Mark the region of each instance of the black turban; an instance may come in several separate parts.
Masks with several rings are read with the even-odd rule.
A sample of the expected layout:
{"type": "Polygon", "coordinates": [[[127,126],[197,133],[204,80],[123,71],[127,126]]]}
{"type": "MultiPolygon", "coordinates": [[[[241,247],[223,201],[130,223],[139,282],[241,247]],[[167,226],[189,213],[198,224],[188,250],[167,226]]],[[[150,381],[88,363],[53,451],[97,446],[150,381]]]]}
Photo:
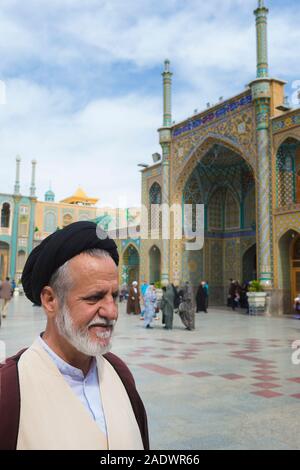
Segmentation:
{"type": "Polygon", "coordinates": [[[25,264],[21,280],[26,295],[34,304],[41,305],[40,295],[44,286],[48,285],[51,278],[55,271],[67,261],[85,251],[91,249],[101,249],[107,251],[117,266],[119,262],[119,257],[116,244],[113,240],[108,237],[104,231],[98,228],[96,223],[87,221],[80,221],[71,224],[64,228],[56,231],[41,242],[30,254],[25,264]],[[100,237],[97,236],[97,232],[100,237]]]}

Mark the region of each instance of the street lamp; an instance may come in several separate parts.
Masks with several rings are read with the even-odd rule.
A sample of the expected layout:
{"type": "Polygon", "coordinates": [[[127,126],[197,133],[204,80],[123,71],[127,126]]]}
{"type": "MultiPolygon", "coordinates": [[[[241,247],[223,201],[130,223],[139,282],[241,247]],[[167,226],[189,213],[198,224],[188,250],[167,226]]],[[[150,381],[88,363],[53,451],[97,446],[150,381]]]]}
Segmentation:
{"type": "Polygon", "coordinates": [[[150,166],[147,164],[141,163],[137,165],[137,166],[145,168],[148,168],[150,166]]]}

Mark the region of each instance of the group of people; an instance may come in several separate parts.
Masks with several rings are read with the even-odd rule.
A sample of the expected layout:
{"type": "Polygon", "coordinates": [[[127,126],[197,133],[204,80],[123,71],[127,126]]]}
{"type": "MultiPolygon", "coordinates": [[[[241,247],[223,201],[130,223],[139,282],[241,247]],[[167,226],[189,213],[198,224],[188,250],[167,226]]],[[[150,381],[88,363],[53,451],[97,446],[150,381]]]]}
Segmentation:
{"type": "Polygon", "coordinates": [[[239,307],[247,310],[247,313],[249,313],[249,307],[247,293],[249,289],[249,282],[244,282],[244,284],[240,285],[239,281],[233,280],[235,279],[230,279],[229,282],[230,282],[228,292],[227,302],[227,306],[232,308],[232,310],[234,310],[239,307]]]}
{"type": "Polygon", "coordinates": [[[152,321],[158,318],[157,314],[161,309],[162,315],[162,323],[165,329],[169,330],[173,328],[173,321],[174,311],[178,313],[186,329],[191,330],[195,329],[195,321],[193,303],[193,294],[192,287],[188,282],[180,288],[176,288],[174,284],[169,284],[162,288],[162,295],[159,296],[154,283],[148,284],[144,281],[140,290],[137,281],[133,281],[129,291],[127,303],[127,314],[139,315],[144,322],[145,328],[149,329],[153,328],[152,321]]]}

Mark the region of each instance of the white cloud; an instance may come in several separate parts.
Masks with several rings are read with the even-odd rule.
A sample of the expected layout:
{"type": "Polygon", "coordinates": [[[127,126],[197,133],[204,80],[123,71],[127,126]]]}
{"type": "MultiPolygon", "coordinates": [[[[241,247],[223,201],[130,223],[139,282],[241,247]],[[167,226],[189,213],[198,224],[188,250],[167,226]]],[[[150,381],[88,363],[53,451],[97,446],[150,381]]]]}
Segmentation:
{"type": "MultiPolygon", "coordinates": [[[[37,178],[40,198],[46,190],[50,179],[59,199],[66,197],[80,184],[92,195],[98,196],[105,202],[113,203],[120,193],[128,195],[128,204],[139,204],[140,190],[140,177],[136,164],[142,161],[150,161],[150,155],[159,149],[156,130],[162,122],[161,77],[159,71],[165,58],[169,57],[174,74],[173,117],[178,121],[192,114],[195,108],[204,109],[207,102],[217,102],[220,96],[229,97],[243,90],[245,85],[255,77],[256,68],[255,21],[252,11],[257,5],[257,0],[213,0],[209,2],[168,0],[55,0],[48,2],[39,0],[1,0],[0,26],[1,32],[0,45],[2,78],[7,84],[7,104],[0,107],[0,153],[1,157],[0,191],[11,191],[13,187],[15,154],[21,154],[24,160],[22,170],[24,177],[23,190],[29,189],[30,158],[38,159],[37,178]],[[139,79],[130,84],[133,71],[139,79]]],[[[269,40],[270,48],[270,71],[279,78],[298,78],[299,10],[296,4],[279,0],[270,3],[269,40]]]]}
{"type": "Polygon", "coordinates": [[[130,205],[139,204],[140,176],[136,165],[143,160],[148,159],[156,145],[156,134],[155,130],[159,117],[160,100],[133,94],[117,99],[103,99],[91,102],[86,107],[75,113],[69,112],[71,100],[69,94],[61,92],[54,94],[47,89],[18,80],[8,83],[8,103],[0,108],[0,118],[1,166],[6,169],[5,174],[1,173],[1,191],[11,192],[14,181],[14,170],[13,161],[16,154],[23,156],[21,184],[23,193],[28,193],[30,174],[30,160],[35,157],[38,161],[37,174],[38,193],[41,199],[51,179],[52,187],[60,199],[72,194],[78,185],[83,186],[89,194],[100,197],[102,204],[117,204],[119,192],[126,196],[130,205]]]}

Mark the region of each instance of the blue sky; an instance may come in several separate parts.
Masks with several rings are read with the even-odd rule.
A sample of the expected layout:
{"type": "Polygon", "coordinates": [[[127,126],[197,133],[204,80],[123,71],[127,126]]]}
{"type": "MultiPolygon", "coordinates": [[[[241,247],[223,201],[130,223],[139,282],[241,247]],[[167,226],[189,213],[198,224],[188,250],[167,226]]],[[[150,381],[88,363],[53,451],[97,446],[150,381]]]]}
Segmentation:
{"type": "MultiPolygon", "coordinates": [[[[38,196],[42,199],[50,180],[58,200],[68,196],[80,185],[92,196],[99,197],[102,205],[138,205],[140,201],[140,177],[137,162],[151,162],[151,154],[160,151],[156,129],[162,124],[162,93],[161,74],[164,58],[170,58],[173,74],[173,119],[178,121],[192,114],[194,109],[204,109],[207,102],[216,103],[220,96],[229,97],[243,90],[245,85],[255,77],[256,68],[255,20],[253,14],[258,0],[211,0],[207,2],[195,0],[28,0],[2,0],[0,4],[0,77],[6,84],[6,104],[0,106],[0,192],[11,192],[14,184],[14,161],[17,154],[22,157],[21,190],[27,194],[30,183],[30,160],[34,158],[38,160],[37,175],[38,196]]],[[[299,53],[300,33],[299,26],[300,12],[297,0],[265,0],[269,10],[269,51],[270,75],[290,81],[286,93],[292,95],[291,83],[300,78],[299,53]]]]}

